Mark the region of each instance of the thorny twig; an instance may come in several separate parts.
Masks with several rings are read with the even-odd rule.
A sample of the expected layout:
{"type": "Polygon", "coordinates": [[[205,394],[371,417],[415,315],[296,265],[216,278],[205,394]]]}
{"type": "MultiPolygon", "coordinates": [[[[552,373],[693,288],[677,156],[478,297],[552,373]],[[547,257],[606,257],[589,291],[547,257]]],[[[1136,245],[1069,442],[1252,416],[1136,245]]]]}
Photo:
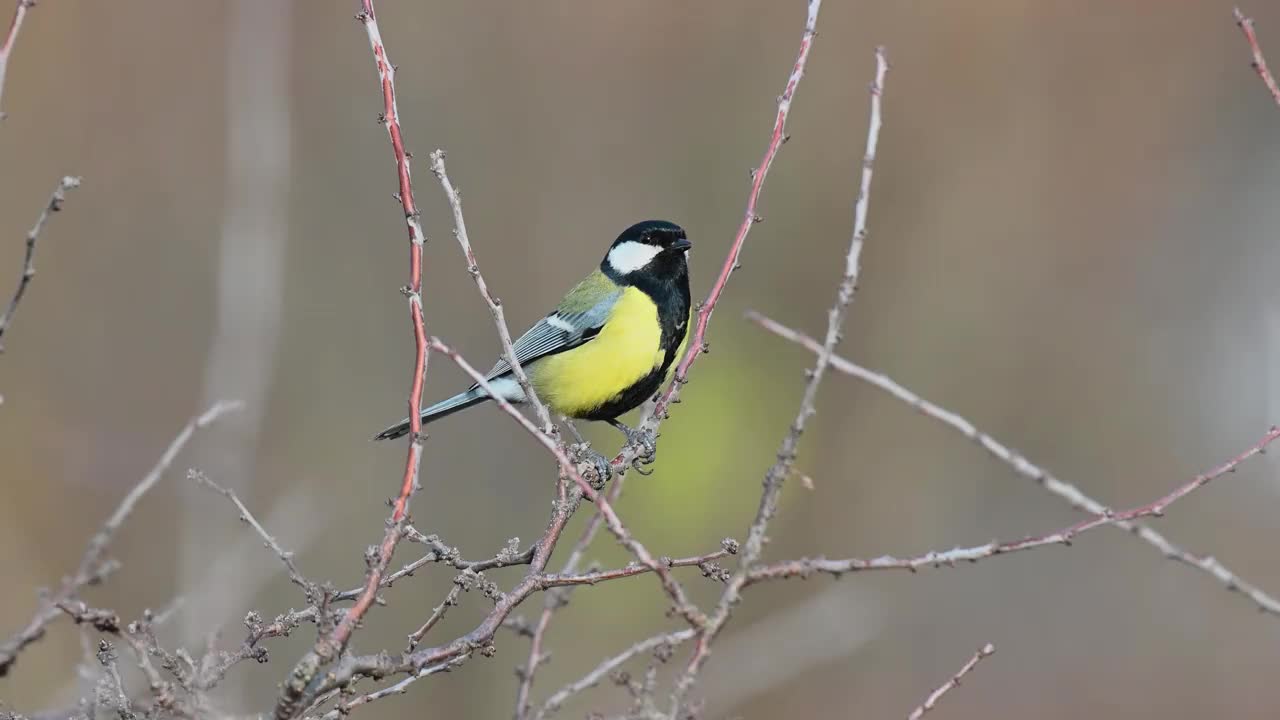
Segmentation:
{"type": "MultiPolygon", "coordinates": [[[[957,431],[1022,476],[1035,482],[1049,492],[1067,500],[1073,508],[1098,516],[1110,512],[1109,507],[1087,495],[1077,486],[1060,479],[981,430],[967,419],[927,400],[883,374],[864,368],[841,356],[832,356],[831,361],[832,368],[886,392],[923,414],[957,431]]],[[[1237,591],[1250,598],[1261,611],[1280,616],[1280,600],[1240,577],[1215,558],[1196,555],[1176,545],[1160,532],[1142,523],[1116,521],[1115,525],[1152,545],[1166,557],[1209,574],[1230,591],[1237,591]]],[[[822,346],[813,338],[758,313],[747,312],[748,318],[770,332],[814,352],[819,352],[822,346]]]]}
{"type": "MultiPolygon", "coordinates": [[[[699,633],[691,656],[675,687],[670,717],[679,717],[680,709],[710,653],[710,646],[728,620],[753,567],[763,551],[769,522],[776,512],[778,499],[785,480],[791,472],[802,435],[810,418],[814,415],[818,388],[825,375],[835,348],[841,338],[844,317],[854,298],[860,270],[860,255],[866,237],[870,190],[881,124],[881,101],[888,65],[884,49],[877,47],[875,77],[870,89],[870,114],[858,195],[855,203],[853,227],[843,277],[838,288],[836,301],[828,312],[828,325],[823,347],[808,377],[797,414],[777,454],[777,460],[765,475],[758,511],[750,527],[737,570],[730,579],[705,628],[699,633]]],[[[812,8],[806,33],[812,33],[817,10],[812,8]]]]}
{"type": "MultiPolygon", "coordinates": [[[[82,178],[65,175],[54,189],[32,228],[28,231],[25,241],[25,253],[22,271],[18,284],[5,312],[0,318],[0,340],[11,324],[19,304],[35,274],[34,259],[36,244],[42,230],[52,214],[61,211],[68,190],[79,187],[82,178]]],[[[31,0],[23,0],[19,5],[19,12],[23,12],[23,7],[31,0]]],[[[3,78],[3,61],[0,59],[0,83],[3,78]]],[[[0,341],[0,351],[4,349],[0,341]]]]}
{"type": "Polygon", "coordinates": [[[58,606],[70,602],[82,588],[97,582],[115,566],[112,562],[104,560],[103,555],[113,536],[141,499],[161,478],[197,429],[205,428],[225,414],[239,408],[238,402],[217,402],[203,413],[189,421],[173,440],[152,469],[134,486],[91,540],[75,574],[65,579],[58,591],[43,598],[35,615],[25,628],[0,645],[0,678],[8,672],[23,649],[43,636],[47,624],[63,613],[58,606]]]}
{"type": "Polygon", "coordinates": [[[366,554],[367,568],[364,590],[331,630],[320,638],[312,649],[300,659],[284,683],[274,711],[277,720],[289,720],[317,696],[312,683],[322,667],[332,662],[346,647],[355,628],[375,602],[384,576],[408,518],[411,498],[418,487],[422,450],[420,406],[427,365],[427,336],[422,307],[422,269],[425,238],[413,192],[409,155],[404,144],[394,85],[395,69],[388,56],[379,29],[373,0],[362,0],[362,11],[357,17],[366,31],[375,62],[383,101],[382,122],[387,131],[396,164],[399,189],[398,197],[404,214],[410,250],[410,280],[406,290],[414,338],[415,358],[408,400],[409,422],[409,445],[399,494],[392,502],[392,510],[381,543],[366,554]]]}
{"type": "Polygon", "coordinates": [[[960,670],[945,683],[930,694],[923,703],[910,713],[907,720],[918,720],[927,712],[931,711],[937,703],[947,692],[960,685],[961,679],[974,669],[978,663],[995,652],[994,644],[987,643],[962,666],[960,670]]]}
{"type": "Polygon", "coordinates": [[[1251,65],[1266,87],[1276,104],[1280,107],[1280,87],[1269,69],[1254,29],[1254,23],[1252,19],[1244,15],[1239,8],[1234,8],[1233,13],[1236,24],[1240,28],[1246,39],[1252,55],[1251,65]]]}

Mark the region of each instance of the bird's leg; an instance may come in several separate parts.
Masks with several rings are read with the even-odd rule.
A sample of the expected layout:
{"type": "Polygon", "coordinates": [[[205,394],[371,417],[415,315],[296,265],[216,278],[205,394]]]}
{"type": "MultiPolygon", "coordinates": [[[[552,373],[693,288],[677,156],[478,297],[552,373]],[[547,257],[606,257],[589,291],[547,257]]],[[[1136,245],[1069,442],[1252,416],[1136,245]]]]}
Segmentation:
{"type": "Polygon", "coordinates": [[[581,462],[590,462],[595,470],[596,480],[590,484],[598,490],[603,488],[606,481],[610,478],[612,469],[609,459],[594,450],[581,434],[569,417],[561,416],[562,422],[569,430],[576,442],[570,449],[576,461],[581,462]]]}
{"type": "Polygon", "coordinates": [[[636,448],[638,454],[632,461],[631,465],[635,470],[643,475],[650,475],[652,471],[646,472],[642,466],[652,465],[656,459],[656,435],[653,431],[644,429],[633,429],[616,419],[606,421],[611,425],[623,433],[627,440],[628,445],[636,448]]]}
{"type": "Polygon", "coordinates": [[[562,422],[568,429],[578,444],[587,445],[587,442],[570,418],[568,416],[562,415],[560,418],[562,422]]]}

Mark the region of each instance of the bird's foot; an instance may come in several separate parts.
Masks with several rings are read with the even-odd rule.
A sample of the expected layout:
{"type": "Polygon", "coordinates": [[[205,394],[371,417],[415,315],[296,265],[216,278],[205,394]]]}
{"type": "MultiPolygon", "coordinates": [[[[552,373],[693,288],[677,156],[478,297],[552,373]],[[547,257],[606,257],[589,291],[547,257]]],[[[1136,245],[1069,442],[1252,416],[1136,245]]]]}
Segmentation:
{"type": "Polygon", "coordinates": [[[654,431],[643,428],[633,429],[620,422],[614,421],[613,426],[626,435],[628,447],[634,449],[636,454],[631,461],[631,467],[639,473],[646,476],[652,474],[653,470],[645,470],[656,461],[656,444],[657,436],[654,431]]]}
{"type": "Polygon", "coordinates": [[[592,449],[588,443],[584,442],[572,444],[569,449],[575,462],[581,465],[585,463],[591,465],[584,474],[585,478],[593,489],[602,490],[611,476],[612,469],[609,459],[592,449]]]}

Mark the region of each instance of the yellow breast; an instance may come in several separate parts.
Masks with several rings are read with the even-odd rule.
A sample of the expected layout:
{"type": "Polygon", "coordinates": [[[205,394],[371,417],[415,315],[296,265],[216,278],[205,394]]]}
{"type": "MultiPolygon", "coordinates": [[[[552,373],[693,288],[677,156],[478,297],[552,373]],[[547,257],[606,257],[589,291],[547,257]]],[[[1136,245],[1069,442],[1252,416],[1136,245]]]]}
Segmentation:
{"type": "Polygon", "coordinates": [[[656,307],[650,298],[641,291],[628,286],[617,301],[609,318],[596,338],[577,348],[541,359],[531,369],[530,378],[539,397],[557,412],[571,417],[585,413],[604,404],[661,365],[664,357],[660,344],[661,336],[656,307]]]}

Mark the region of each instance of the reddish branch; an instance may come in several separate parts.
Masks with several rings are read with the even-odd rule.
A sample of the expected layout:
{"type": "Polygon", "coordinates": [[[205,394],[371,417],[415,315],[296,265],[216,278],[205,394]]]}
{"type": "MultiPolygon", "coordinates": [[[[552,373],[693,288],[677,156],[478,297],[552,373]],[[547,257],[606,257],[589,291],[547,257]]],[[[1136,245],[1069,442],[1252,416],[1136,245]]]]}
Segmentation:
{"type": "MultiPolygon", "coordinates": [[[[833,368],[884,391],[921,413],[957,431],[1022,476],[1034,481],[1046,490],[1066,500],[1074,508],[1095,515],[1104,515],[1110,511],[1107,506],[1087,495],[1075,485],[1060,479],[981,430],[969,420],[922,397],[883,374],[864,368],[843,357],[833,356],[830,361],[833,368]]],[[[1250,598],[1260,610],[1275,615],[1280,615],[1280,601],[1236,574],[1215,558],[1198,556],[1176,545],[1161,533],[1145,524],[1117,521],[1115,525],[1152,545],[1166,557],[1208,573],[1229,590],[1239,592],[1250,598]]],[[[770,332],[816,353],[821,351],[822,345],[815,339],[755,312],[747,312],[748,318],[770,332]]]]}
{"type": "MultiPolygon", "coordinates": [[[[79,187],[82,178],[71,176],[64,176],[55,188],[32,228],[28,231],[25,241],[25,253],[22,272],[18,284],[6,310],[0,318],[0,340],[11,325],[13,317],[35,273],[34,260],[36,244],[41,232],[52,214],[61,211],[65,198],[66,191],[79,187]]],[[[0,81],[2,81],[3,65],[0,60],[0,81]]],[[[20,3],[19,12],[23,12],[24,5],[20,3]]],[[[4,346],[0,341],[0,349],[4,346]]]]}
{"type": "MultiPolygon", "coordinates": [[[[28,10],[35,5],[35,0],[17,0],[16,7],[3,41],[0,45],[0,99],[2,99],[9,58],[28,10]]],[[[4,118],[4,113],[0,109],[0,119],[4,118]]]]}
{"type": "Polygon", "coordinates": [[[952,689],[959,686],[961,679],[974,669],[981,661],[995,652],[994,644],[988,643],[966,662],[964,666],[944,684],[933,691],[923,703],[910,713],[907,720],[918,720],[927,712],[931,711],[942,697],[952,689]]]}
{"type": "Polygon", "coordinates": [[[85,587],[98,583],[115,568],[116,564],[104,557],[106,549],[114,535],[147,492],[156,485],[195,432],[210,425],[225,414],[239,408],[239,403],[220,402],[215,404],[201,415],[192,419],[176,436],[153,468],[134,486],[91,540],[75,573],[64,580],[57,591],[42,598],[39,609],[24,629],[0,644],[0,677],[6,675],[23,649],[43,636],[47,625],[65,612],[76,617],[77,595],[85,587]]]}
{"type": "MultiPolygon", "coordinates": [[[[710,654],[710,647],[728,620],[753,567],[763,551],[769,522],[775,513],[783,484],[792,471],[800,440],[810,418],[814,415],[818,388],[825,375],[835,348],[841,337],[845,315],[854,298],[860,271],[860,255],[866,236],[870,192],[881,124],[881,101],[888,65],[883,47],[875,51],[876,69],[871,91],[870,113],[858,195],[854,208],[853,228],[843,276],[839,285],[835,302],[828,312],[828,324],[824,343],[806,383],[797,414],[777,453],[777,460],[766,474],[757,513],[749,529],[737,572],[733,574],[706,626],[696,639],[694,649],[686,667],[676,684],[670,716],[679,717],[682,703],[710,654]]],[[[805,35],[812,35],[817,8],[811,5],[811,12],[805,35]]]]}
{"type": "Polygon", "coordinates": [[[1240,28],[1248,43],[1252,56],[1251,65],[1265,85],[1276,104],[1280,107],[1280,87],[1269,69],[1255,32],[1253,20],[1242,13],[1239,8],[1235,8],[1233,12],[1236,24],[1240,28]]]}
{"type": "Polygon", "coordinates": [[[399,189],[398,196],[404,214],[410,249],[410,280],[406,290],[414,339],[415,357],[408,402],[410,428],[408,450],[400,491],[392,503],[392,511],[381,543],[366,557],[368,568],[363,591],[334,627],[318,639],[313,649],[300,660],[285,682],[274,715],[281,720],[287,720],[295,715],[310,692],[308,688],[322,667],[332,662],[346,647],[355,628],[374,603],[409,514],[410,500],[418,486],[422,449],[420,409],[422,390],[427,368],[427,338],[421,300],[424,237],[413,193],[409,156],[405,149],[394,85],[395,67],[390,61],[379,31],[373,0],[362,0],[362,12],[356,17],[365,27],[374,58],[383,100],[382,121],[387,130],[396,164],[399,189]]]}
{"type": "MultiPolygon", "coordinates": [[[[687,382],[689,372],[698,357],[709,350],[706,335],[710,319],[731,275],[738,269],[740,257],[747,237],[752,227],[763,220],[757,208],[767,175],[780,148],[790,138],[786,133],[786,123],[796,91],[804,74],[816,33],[816,23],[822,0],[809,0],[806,23],[799,50],[783,92],[778,98],[777,109],[770,137],[759,166],[751,171],[751,184],[746,208],[743,217],[718,276],[706,298],[698,307],[694,330],[668,388],[659,398],[644,428],[655,433],[668,414],[669,407],[678,401],[681,386],[687,382]]],[[[614,468],[620,470],[626,468],[636,456],[636,449],[628,447],[610,462],[614,468]]]]}

